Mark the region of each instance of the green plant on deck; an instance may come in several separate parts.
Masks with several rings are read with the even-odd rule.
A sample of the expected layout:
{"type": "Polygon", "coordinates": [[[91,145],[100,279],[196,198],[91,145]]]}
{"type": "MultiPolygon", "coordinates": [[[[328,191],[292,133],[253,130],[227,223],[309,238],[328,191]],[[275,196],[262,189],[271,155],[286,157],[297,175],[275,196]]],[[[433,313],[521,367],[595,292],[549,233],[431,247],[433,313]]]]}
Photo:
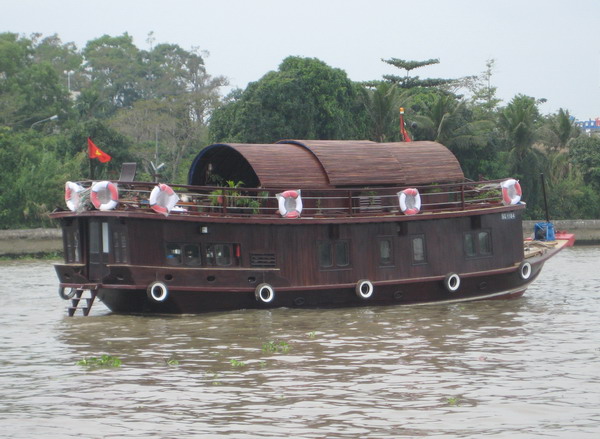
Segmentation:
{"type": "Polygon", "coordinates": [[[224,206],[231,208],[239,207],[243,208],[246,207],[251,209],[253,214],[258,214],[262,205],[269,198],[269,193],[266,191],[259,192],[255,197],[244,195],[239,189],[244,186],[244,181],[237,181],[229,180],[224,183],[226,183],[226,189],[218,189],[210,193],[211,201],[211,205],[216,206],[224,206]]]}
{"type": "Polygon", "coordinates": [[[100,357],[89,357],[91,358],[84,357],[83,359],[76,362],[76,365],[86,367],[91,369],[98,368],[113,368],[120,367],[122,363],[120,359],[109,355],[103,355],[100,357]]]}

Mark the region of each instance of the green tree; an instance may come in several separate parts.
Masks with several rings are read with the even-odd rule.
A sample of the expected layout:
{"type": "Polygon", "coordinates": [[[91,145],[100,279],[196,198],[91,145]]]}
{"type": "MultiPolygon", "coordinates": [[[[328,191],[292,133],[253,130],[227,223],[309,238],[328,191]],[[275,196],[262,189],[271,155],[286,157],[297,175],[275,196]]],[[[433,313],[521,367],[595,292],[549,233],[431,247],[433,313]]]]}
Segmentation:
{"type": "Polygon", "coordinates": [[[278,71],[268,73],[258,81],[250,84],[238,98],[216,110],[211,119],[210,134],[212,141],[262,142],[271,142],[284,138],[321,139],[342,139],[365,138],[366,115],[359,98],[360,86],[352,82],[342,70],[330,67],[320,60],[300,57],[288,57],[281,64],[278,71]]]}
{"type": "Polygon", "coordinates": [[[576,137],[580,134],[580,130],[575,124],[568,111],[561,108],[557,113],[547,117],[542,128],[542,138],[546,146],[547,146],[553,151],[564,151],[566,148],[568,143],[571,139],[576,137]]]}
{"type": "Polygon", "coordinates": [[[85,58],[84,71],[88,78],[92,87],[99,95],[101,100],[108,102],[112,113],[119,108],[126,108],[132,105],[141,95],[139,82],[143,75],[143,70],[139,50],[135,45],[131,36],[126,33],[117,37],[106,35],[88,42],[83,50],[83,54],[85,58]]]}
{"type": "Polygon", "coordinates": [[[586,185],[581,177],[576,175],[572,175],[554,183],[548,194],[549,211],[551,219],[596,219],[600,218],[600,193],[590,185],[586,185]]]}
{"type": "Polygon", "coordinates": [[[394,58],[382,59],[383,62],[406,71],[404,76],[392,75],[384,75],[383,78],[387,81],[397,85],[398,87],[408,89],[408,88],[423,87],[438,87],[452,82],[453,80],[449,79],[433,78],[420,79],[419,76],[410,76],[411,71],[415,69],[439,63],[439,59],[430,59],[422,61],[411,61],[394,58]]]}
{"type": "Polygon", "coordinates": [[[169,175],[171,182],[185,177],[180,168],[182,160],[187,156],[189,151],[196,151],[206,142],[208,117],[220,101],[219,88],[226,84],[224,77],[213,77],[206,72],[203,58],[194,51],[189,52],[176,45],[160,44],[148,52],[142,52],[146,72],[139,82],[140,95],[145,98],[135,101],[130,107],[120,109],[110,121],[111,126],[137,143],[147,146],[139,149],[139,157],[147,163],[154,158],[156,149],[147,147],[160,143],[160,160],[165,161],[170,170],[169,175]]]}
{"type": "Polygon", "coordinates": [[[600,138],[593,136],[581,136],[572,141],[570,145],[569,156],[572,162],[581,173],[584,183],[595,188],[596,191],[600,191],[600,138]]]}
{"type": "MultiPolygon", "coordinates": [[[[63,85],[68,86],[68,72],[74,72],[79,70],[83,61],[83,57],[73,42],[63,43],[58,35],[54,34],[43,38],[41,34],[33,34],[33,63],[46,63],[52,66],[59,77],[64,78],[63,85]]],[[[72,88],[77,86],[72,84],[72,88]]]]}
{"type": "Polygon", "coordinates": [[[512,176],[520,181],[525,193],[524,198],[530,205],[529,215],[541,216],[541,188],[539,176],[545,165],[544,161],[545,157],[541,151],[533,147],[538,133],[537,126],[540,116],[535,99],[524,95],[517,95],[511,101],[500,113],[500,127],[503,132],[509,149],[508,164],[512,176]]]}
{"type": "Polygon", "coordinates": [[[80,154],[67,159],[56,153],[57,145],[63,141],[61,137],[44,135],[30,130],[17,132],[5,127],[0,129],[0,188],[0,229],[38,227],[52,225],[47,214],[57,207],[64,206],[64,187],[65,181],[78,178],[76,170],[84,159],[84,155],[80,154]]]}
{"type": "Polygon", "coordinates": [[[399,121],[399,110],[402,102],[407,102],[407,98],[406,93],[400,93],[398,87],[393,84],[385,82],[380,82],[374,87],[366,87],[362,89],[362,100],[368,116],[370,134],[369,138],[378,142],[383,142],[398,141],[400,138],[399,121]]]}
{"type": "Polygon", "coordinates": [[[4,125],[19,129],[29,128],[33,123],[56,114],[59,115],[67,113],[69,104],[66,89],[61,85],[59,76],[50,64],[46,62],[35,63],[33,58],[34,50],[32,40],[18,37],[15,33],[2,33],[0,39],[0,122],[4,125]]]}
{"type": "Polygon", "coordinates": [[[482,119],[476,120],[471,105],[450,93],[441,91],[427,90],[424,96],[415,95],[412,100],[420,102],[420,112],[412,117],[417,126],[414,130],[415,138],[419,140],[431,140],[442,143],[454,153],[459,161],[466,176],[473,179],[478,179],[480,175],[490,176],[496,174],[497,151],[492,148],[490,141],[490,133],[493,129],[493,124],[490,120],[482,119]]]}
{"type": "Polygon", "coordinates": [[[486,62],[486,69],[481,74],[474,77],[468,87],[472,97],[470,99],[477,119],[491,119],[495,117],[495,112],[501,100],[496,97],[497,88],[492,85],[492,79],[495,60],[491,59],[486,62]]]}

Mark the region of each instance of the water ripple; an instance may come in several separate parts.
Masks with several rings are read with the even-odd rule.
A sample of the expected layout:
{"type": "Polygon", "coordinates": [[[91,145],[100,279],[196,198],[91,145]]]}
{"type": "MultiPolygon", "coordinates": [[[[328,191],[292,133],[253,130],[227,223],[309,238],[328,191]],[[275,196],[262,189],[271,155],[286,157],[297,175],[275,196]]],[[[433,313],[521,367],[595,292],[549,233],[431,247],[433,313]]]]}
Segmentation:
{"type": "Polygon", "coordinates": [[[0,303],[3,346],[0,355],[0,427],[5,434],[16,439],[37,436],[48,438],[162,438],[166,437],[295,438],[405,438],[437,436],[471,438],[486,436],[520,438],[543,437],[593,438],[600,432],[600,368],[600,337],[596,329],[600,316],[600,277],[596,273],[600,247],[567,249],[549,263],[541,276],[522,299],[412,308],[398,307],[327,310],[251,310],[193,316],[160,317],[114,316],[99,304],[89,317],[66,318],[63,303],[56,294],[56,281],[51,264],[44,262],[0,262],[0,303]],[[80,359],[109,354],[123,360],[120,368],[89,370],[76,364],[80,359]]]}

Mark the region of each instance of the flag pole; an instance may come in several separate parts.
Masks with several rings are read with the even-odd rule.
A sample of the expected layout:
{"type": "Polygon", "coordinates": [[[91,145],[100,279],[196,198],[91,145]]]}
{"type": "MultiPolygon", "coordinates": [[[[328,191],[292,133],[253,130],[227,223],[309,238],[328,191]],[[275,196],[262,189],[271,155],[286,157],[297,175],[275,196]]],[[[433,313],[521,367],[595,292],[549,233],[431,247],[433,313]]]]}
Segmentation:
{"type": "Polygon", "coordinates": [[[400,110],[400,131],[402,138],[403,142],[410,142],[412,141],[407,131],[406,130],[404,120],[404,108],[400,106],[399,112],[400,110]]]}

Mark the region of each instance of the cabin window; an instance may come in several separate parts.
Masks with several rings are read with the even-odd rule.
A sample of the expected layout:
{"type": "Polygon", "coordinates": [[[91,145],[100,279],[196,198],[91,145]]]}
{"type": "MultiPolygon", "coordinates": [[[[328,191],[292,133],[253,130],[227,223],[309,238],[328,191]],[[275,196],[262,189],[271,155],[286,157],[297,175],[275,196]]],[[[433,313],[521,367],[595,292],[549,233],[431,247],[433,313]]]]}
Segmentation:
{"type": "Polygon", "coordinates": [[[319,242],[318,247],[319,265],[323,268],[329,268],[333,266],[333,258],[332,247],[330,242],[319,242]]]}
{"type": "Polygon", "coordinates": [[[393,265],[393,253],[392,240],[386,238],[379,240],[379,246],[380,264],[386,266],[393,265]]]}
{"type": "Polygon", "coordinates": [[[345,267],[349,265],[349,256],[348,241],[336,241],[334,245],[335,251],[335,262],[338,267],[345,267]]]}
{"type": "Polygon", "coordinates": [[[206,261],[208,265],[215,266],[229,266],[233,264],[233,244],[208,244],[206,248],[206,261]]]}
{"type": "Polygon", "coordinates": [[[482,255],[491,255],[492,253],[490,234],[489,232],[485,231],[482,231],[478,232],[478,237],[479,253],[482,255]]]}
{"type": "Polygon", "coordinates": [[[413,264],[423,264],[427,262],[427,259],[425,243],[425,237],[422,235],[412,236],[411,244],[412,250],[413,264]]]}
{"type": "Polygon", "coordinates": [[[474,237],[472,233],[467,233],[464,237],[464,242],[465,252],[468,257],[473,257],[477,255],[475,241],[474,237]]]}
{"type": "Polygon", "coordinates": [[[465,255],[470,258],[488,256],[492,255],[491,233],[488,231],[481,230],[465,233],[464,238],[464,247],[465,255]]]}
{"type": "Polygon", "coordinates": [[[183,248],[183,260],[185,265],[192,266],[197,266],[201,265],[200,250],[199,245],[193,244],[186,244],[183,248]]]}
{"type": "Polygon", "coordinates": [[[348,241],[342,240],[337,240],[333,241],[318,241],[318,254],[319,264],[321,268],[331,268],[338,267],[342,268],[350,265],[349,252],[349,245],[348,241]]]}
{"type": "Polygon", "coordinates": [[[81,250],[80,245],[79,232],[77,228],[73,227],[65,230],[66,259],[66,262],[71,263],[76,263],[80,262],[81,258],[81,250]]]}
{"type": "Polygon", "coordinates": [[[167,265],[181,265],[182,261],[182,250],[180,244],[167,244],[166,251],[167,265]]]}
{"type": "Polygon", "coordinates": [[[128,263],[128,247],[126,229],[113,225],[112,241],[113,253],[115,263],[128,263]]]}
{"type": "Polygon", "coordinates": [[[110,253],[109,252],[109,227],[107,222],[102,222],[102,252],[106,254],[110,253]]]}

